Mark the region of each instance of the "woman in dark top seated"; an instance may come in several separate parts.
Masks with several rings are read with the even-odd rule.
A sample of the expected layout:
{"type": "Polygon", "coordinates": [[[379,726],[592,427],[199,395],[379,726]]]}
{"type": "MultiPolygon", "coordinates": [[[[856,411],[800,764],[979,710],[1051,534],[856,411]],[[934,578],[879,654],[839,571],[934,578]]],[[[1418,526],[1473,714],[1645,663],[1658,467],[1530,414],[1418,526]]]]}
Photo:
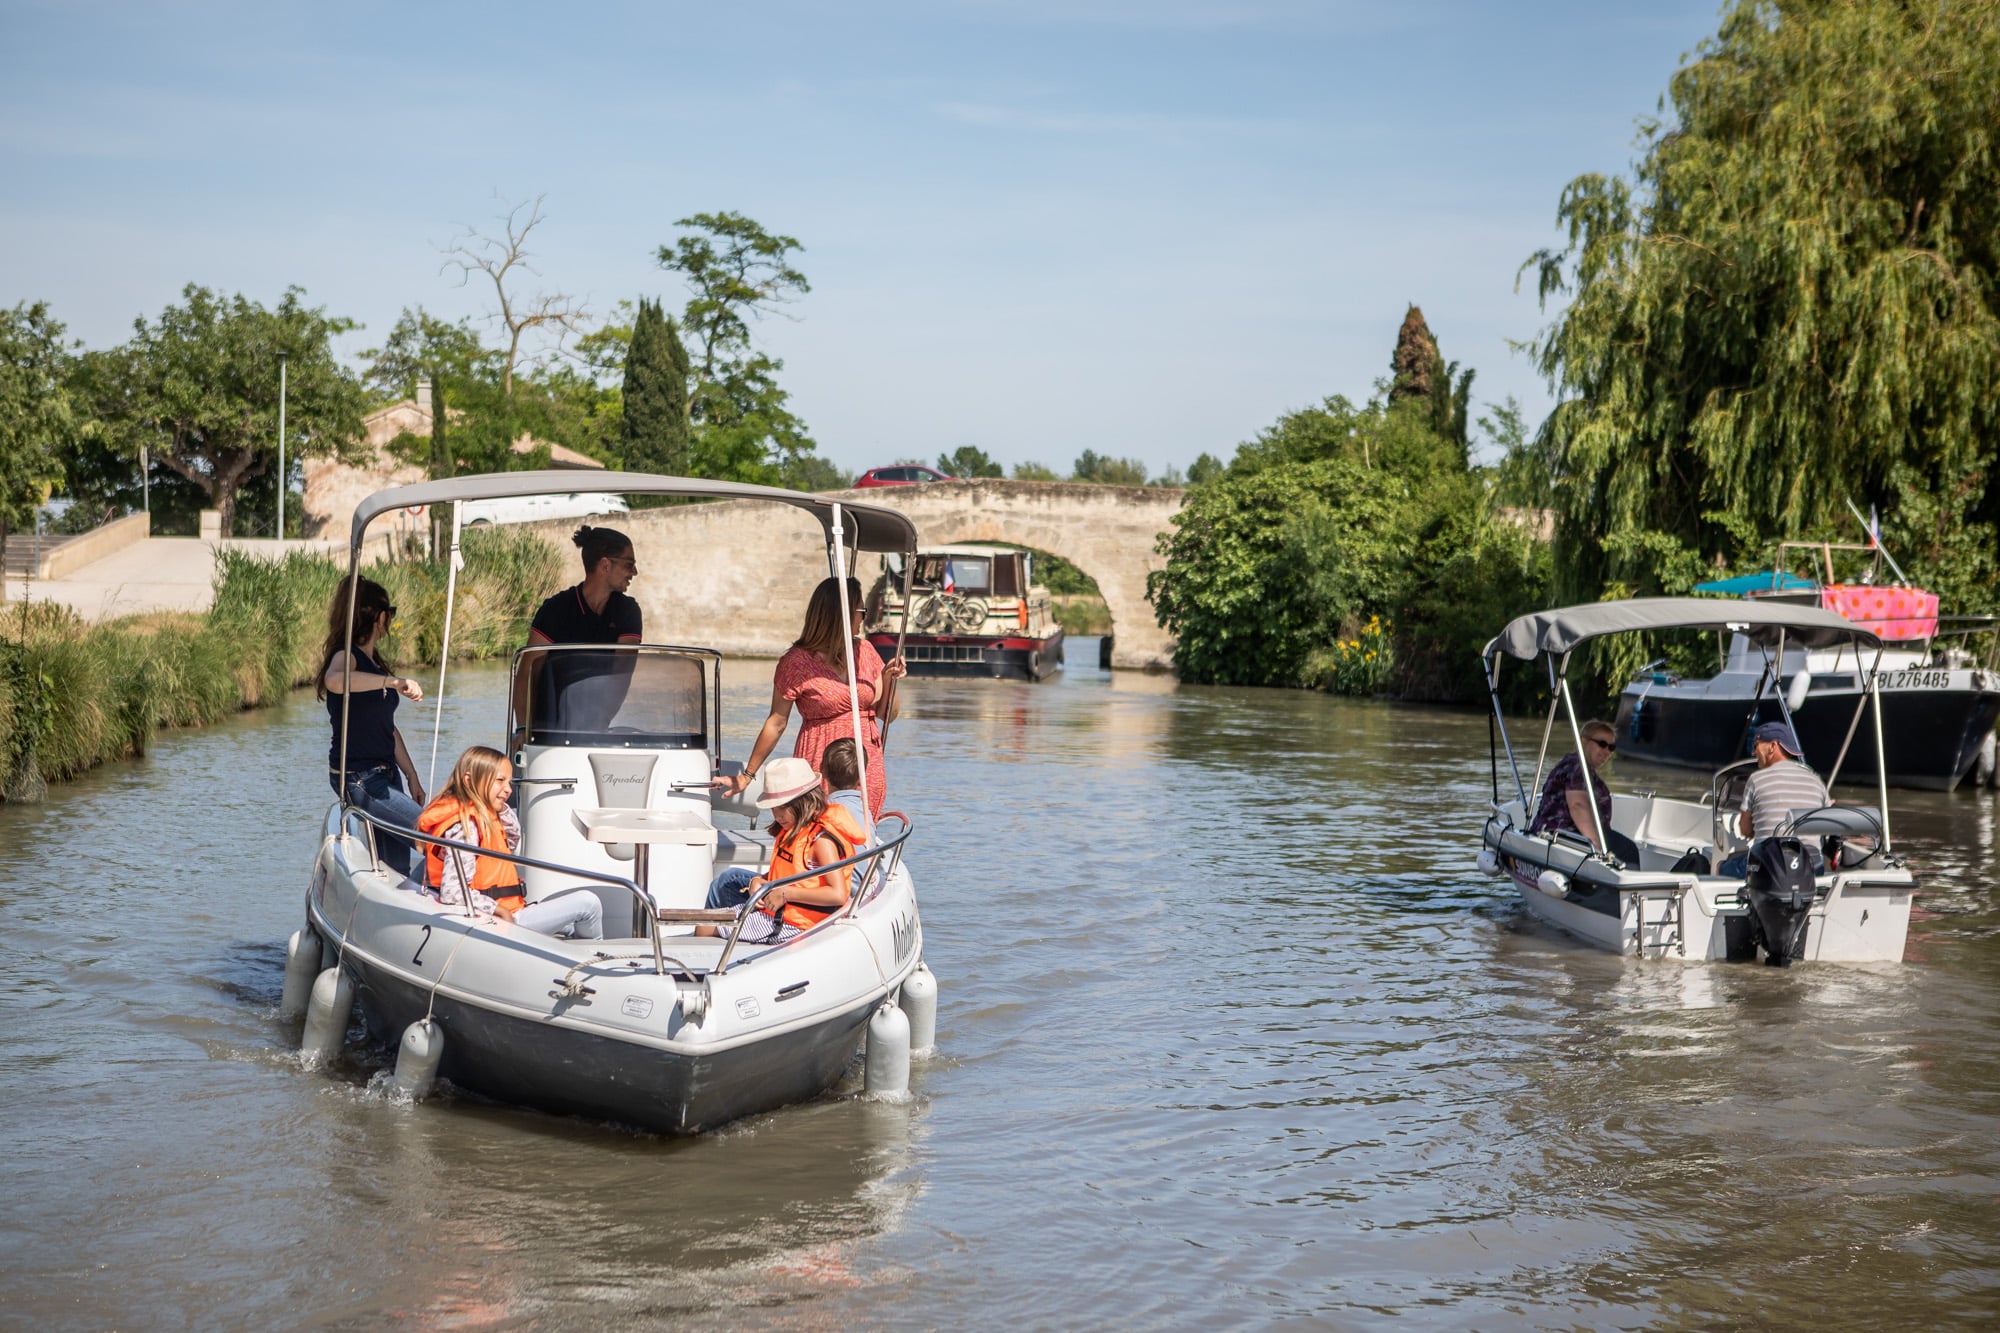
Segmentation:
{"type": "Polygon", "coordinates": [[[1529,832],[1571,831],[1582,834],[1596,847],[1605,848],[1628,866],[1638,866],[1638,850],[1628,837],[1611,829],[1612,794],[1596,771],[1616,752],[1614,727],[1602,720],[1591,720],[1580,728],[1587,764],[1575,753],[1568,754],[1549,771],[1529,832]]]}
{"type": "MultiPolygon", "coordinates": [[[[420,702],[424,694],[417,680],[395,675],[376,647],[397,612],[380,583],[361,577],[355,596],[352,638],[347,635],[349,580],[340,581],[329,610],[329,627],[315,692],[327,705],[332,732],[328,781],[346,801],[376,817],[406,827],[416,827],[426,795],[393,717],[401,697],[420,702]],[[340,787],[343,691],[348,694],[345,790],[340,787]]],[[[407,876],[412,848],[409,842],[377,830],[375,843],[385,866],[407,876]]]]}

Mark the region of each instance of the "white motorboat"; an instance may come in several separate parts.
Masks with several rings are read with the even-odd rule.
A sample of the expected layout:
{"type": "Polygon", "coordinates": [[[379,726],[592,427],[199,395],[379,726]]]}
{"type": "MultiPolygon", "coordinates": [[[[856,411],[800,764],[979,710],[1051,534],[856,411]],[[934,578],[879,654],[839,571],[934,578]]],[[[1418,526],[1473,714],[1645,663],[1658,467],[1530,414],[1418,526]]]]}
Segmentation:
{"type": "Polygon", "coordinates": [[[1661,598],[1598,603],[1536,613],[1512,621],[1483,651],[1493,710],[1491,810],[1484,824],[1481,869],[1510,878],[1531,915],[1611,952],[1644,958],[1791,961],[1900,961],[1916,879],[1893,853],[1882,765],[1880,641],[1874,633],[1817,607],[1695,598],[1661,598]],[[1743,789],[1755,760],[1719,769],[1701,800],[1674,800],[1647,792],[1613,795],[1611,832],[1630,842],[1624,856],[1576,831],[1529,831],[1553,741],[1582,754],[1582,737],[1566,674],[1576,649],[1602,635],[1675,630],[1732,632],[1778,661],[1790,647],[1817,651],[1842,646],[1862,661],[1863,686],[1847,733],[1851,743],[1865,710],[1872,712],[1879,806],[1837,804],[1794,814],[1780,835],[1816,845],[1825,863],[1809,894],[1774,895],[1758,875],[1716,874],[1724,860],[1750,850],[1736,829],[1743,789]],[[1505,725],[1499,694],[1499,666],[1504,657],[1545,664],[1552,698],[1531,780],[1524,777],[1505,725]],[[1502,789],[1502,754],[1513,792],[1502,789]]]}
{"type": "MultiPolygon", "coordinates": [[[[513,673],[530,675],[485,739],[511,737],[523,836],[516,856],[529,902],[563,892],[594,891],[602,900],[606,939],[563,940],[441,903],[376,860],[377,832],[491,857],[496,854],[383,823],[359,808],[330,808],[305,903],[307,928],[292,940],[286,1004],[296,1010],[310,989],[306,1048],[336,1049],[354,999],[375,1036],[402,1040],[397,1080],[420,1092],[434,1074],[498,1101],[685,1134],[825,1092],[846,1073],[867,1031],[893,1062],[900,1028],[906,1077],[910,1017],[926,1031],[922,928],[910,871],[901,856],[911,829],[901,815],[884,815],[871,844],[849,859],[854,887],[846,907],[788,941],[755,945],[740,938],[757,899],[792,879],[767,884],[743,911],[705,909],[709,880],[721,867],[764,865],[771,842],[754,824],[759,787],[723,799],[710,782],[741,768],[722,760],[720,654],[693,646],[532,646],[515,655],[513,673]],[[713,939],[692,933],[702,923],[721,929],[713,939]]],[[[899,511],[736,483],[611,473],[592,483],[622,493],[779,503],[810,511],[825,527],[832,573],[845,574],[859,551],[912,553],[916,532],[899,511]]],[[[572,472],[527,472],[438,480],[376,493],[355,512],[350,550],[358,555],[370,520],[408,507],[570,491],[572,472]]]]}

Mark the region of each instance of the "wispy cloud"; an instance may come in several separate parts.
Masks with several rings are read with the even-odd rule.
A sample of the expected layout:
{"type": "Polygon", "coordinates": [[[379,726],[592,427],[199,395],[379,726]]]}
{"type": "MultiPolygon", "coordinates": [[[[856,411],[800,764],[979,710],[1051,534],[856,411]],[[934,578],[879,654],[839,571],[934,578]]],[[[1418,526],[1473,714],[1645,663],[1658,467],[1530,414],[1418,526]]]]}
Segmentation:
{"type": "Polygon", "coordinates": [[[1379,31],[1425,22],[1434,6],[1410,0],[1393,6],[1352,0],[955,0],[947,7],[983,19],[1022,24],[1084,26],[1182,32],[1240,31],[1324,34],[1334,32],[1379,31]]]}
{"type": "Polygon", "coordinates": [[[1061,134],[1157,136],[1269,134],[1292,133],[1300,127],[1294,121],[1273,118],[1233,117],[1141,112],[1040,110],[989,104],[954,101],[935,104],[934,111],[948,119],[990,128],[1061,134]]]}

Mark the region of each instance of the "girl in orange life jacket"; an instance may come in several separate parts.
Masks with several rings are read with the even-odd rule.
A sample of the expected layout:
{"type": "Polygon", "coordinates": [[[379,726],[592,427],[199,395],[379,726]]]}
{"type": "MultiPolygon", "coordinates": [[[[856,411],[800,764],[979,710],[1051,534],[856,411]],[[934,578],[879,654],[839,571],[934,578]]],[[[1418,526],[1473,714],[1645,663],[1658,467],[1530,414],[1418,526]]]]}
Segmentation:
{"type": "MultiPolygon", "coordinates": [[[[773,812],[773,823],[766,829],[775,837],[770,867],[760,876],[740,867],[724,871],[712,884],[706,906],[713,908],[741,907],[770,881],[781,880],[851,856],[866,835],[845,808],[826,804],[820,777],[805,760],[790,757],[773,760],[765,769],[766,793],[756,804],[773,812]]],[[[746,942],[769,943],[787,940],[823,920],[847,904],[854,868],[846,867],[772,890],[757,905],[758,919],[746,925],[742,937],[746,942]]],[[[703,925],[695,933],[715,936],[717,929],[703,925]]]]}
{"type": "MultiPolygon", "coordinates": [[[[602,907],[594,892],[571,890],[526,905],[517,866],[511,862],[426,843],[426,882],[433,897],[449,905],[465,906],[540,933],[592,939],[602,937],[602,907]]],[[[459,758],[445,787],[418,818],[417,829],[430,835],[508,853],[518,851],[521,827],[510,805],[512,794],[511,764],[505,755],[489,747],[473,746],[459,758]]]]}

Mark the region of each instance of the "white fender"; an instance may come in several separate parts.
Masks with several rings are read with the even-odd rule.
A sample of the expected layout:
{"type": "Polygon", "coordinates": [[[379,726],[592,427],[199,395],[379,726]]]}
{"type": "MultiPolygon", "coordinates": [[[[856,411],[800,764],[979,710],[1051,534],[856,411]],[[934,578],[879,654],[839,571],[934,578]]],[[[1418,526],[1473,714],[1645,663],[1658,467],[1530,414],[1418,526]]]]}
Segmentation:
{"type": "Polygon", "coordinates": [[[1570,885],[1568,877],[1552,869],[1544,869],[1536,879],[1537,886],[1543,893],[1556,898],[1567,898],[1570,885]]]}
{"type": "Polygon", "coordinates": [[[429,1096],[434,1087],[446,1040],[441,1027],[430,1018],[411,1023],[402,1034],[392,1079],[392,1087],[419,1102],[429,1096]]]}
{"type": "Polygon", "coordinates": [[[1810,671],[1801,669],[1794,676],[1787,690],[1786,703],[1789,710],[1794,713],[1801,710],[1813,682],[1813,677],[1810,671]]]}
{"type": "Polygon", "coordinates": [[[866,1041],[865,1092],[877,1096],[896,1096],[907,1092],[910,1068],[910,1023],[903,1011],[885,1000],[870,1019],[866,1041]]]}
{"type": "Polygon", "coordinates": [[[902,984],[899,1005],[908,1020],[912,1055],[917,1056],[929,1055],[935,1048],[936,1019],[938,987],[934,976],[922,961],[902,984]]]}
{"type": "Polygon", "coordinates": [[[285,972],[279,1014],[285,1020],[297,1019],[305,1013],[312,986],[321,964],[321,952],[319,938],[309,927],[293,933],[287,942],[285,972]]]}
{"type": "Polygon", "coordinates": [[[300,1049],[311,1065],[330,1061],[341,1049],[350,1020],[354,997],[353,983],[341,968],[335,966],[321,972],[313,985],[300,1049]]]}

